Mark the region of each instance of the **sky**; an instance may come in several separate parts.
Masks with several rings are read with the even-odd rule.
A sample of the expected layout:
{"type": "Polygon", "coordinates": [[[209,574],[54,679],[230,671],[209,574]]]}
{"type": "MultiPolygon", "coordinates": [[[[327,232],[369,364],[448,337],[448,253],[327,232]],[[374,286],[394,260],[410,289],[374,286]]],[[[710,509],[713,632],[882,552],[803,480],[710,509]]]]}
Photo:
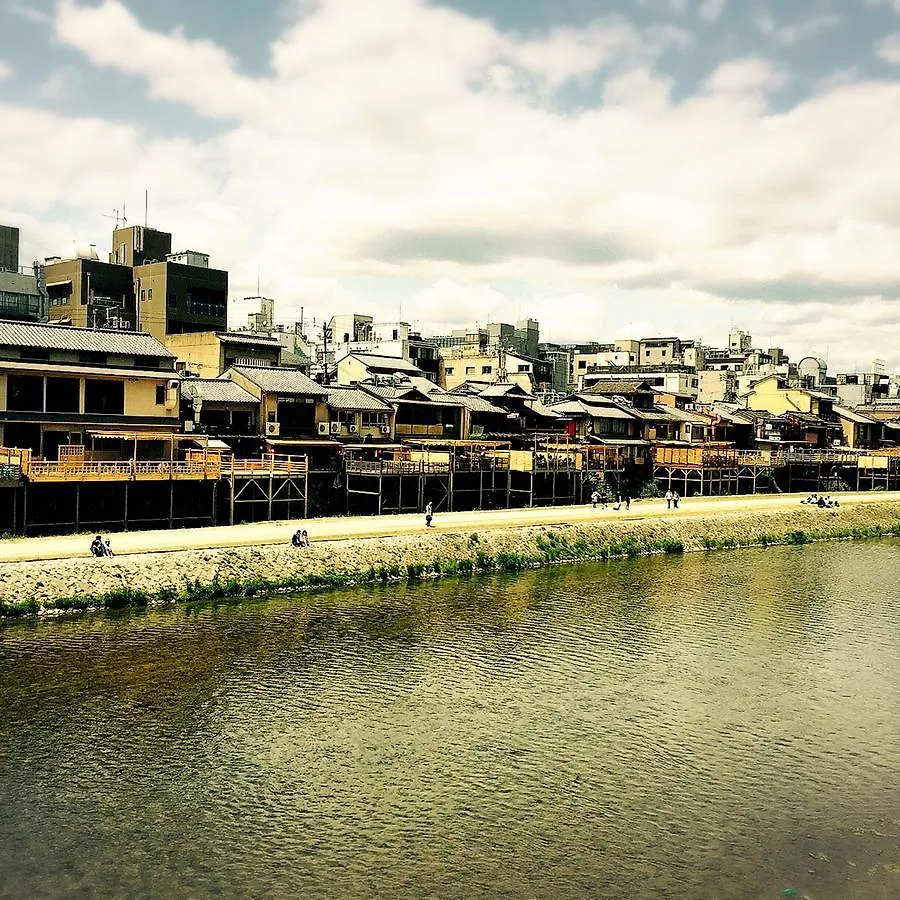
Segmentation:
{"type": "Polygon", "coordinates": [[[145,191],[149,192],[148,224],[174,233],[174,248],[208,252],[213,266],[230,270],[231,326],[243,323],[257,289],[274,299],[279,322],[358,311],[389,321],[401,318],[432,334],[477,323],[537,318],[543,340],[580,341],[674,335],[721,347],[731,327],[751,331],[756,345],[827,358],[831,372],[866,369],[877,356],[900,368],[900,0],[377,0],[0,0],[0,222],[21,227],[23,264],[93,242],[105,259],[116,213],[143,225],[145,191]]]}

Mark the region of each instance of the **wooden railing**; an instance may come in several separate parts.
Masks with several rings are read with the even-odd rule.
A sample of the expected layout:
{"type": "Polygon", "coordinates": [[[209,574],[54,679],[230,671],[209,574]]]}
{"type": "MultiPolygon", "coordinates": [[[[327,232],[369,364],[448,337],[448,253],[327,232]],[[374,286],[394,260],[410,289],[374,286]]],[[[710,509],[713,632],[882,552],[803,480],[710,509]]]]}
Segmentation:
{"type": "Polygon", "coordinates": [[[372,461],[348,459],[345,463],[345,470],[348,474],[363,475],[397,475],[448,474],[450,470],[450,463],[430,463],[422,461],[394,460],[386,460],[372,461]]]}
{"type": "Polygon", "coordinates": [[[444,437],[446,433],[444,425],[440,424],[427,425],[409,424],[399,423],[395,425],[395,433],[397,437],[405,436],[428,437],[444,437]]]}
{"type": "Polygon", "coordinates": [[[36,482],[65,482],[147,480],[191,480],[218,479],[222,473],[218,456],[211,456],[205,461],[144,461],[140,460],[64,462],[31,461],[27,473],[30,480],[36,482]]]}
{"type": "Polygon", "coordinates": [[[308,475],[308,458],[303,456],[267,454],[259,458],[253,459],[241,459],[228,455],[222,456],[222,477],[250,478],[270,475],[274,477],[300,477],[308,475]]]}

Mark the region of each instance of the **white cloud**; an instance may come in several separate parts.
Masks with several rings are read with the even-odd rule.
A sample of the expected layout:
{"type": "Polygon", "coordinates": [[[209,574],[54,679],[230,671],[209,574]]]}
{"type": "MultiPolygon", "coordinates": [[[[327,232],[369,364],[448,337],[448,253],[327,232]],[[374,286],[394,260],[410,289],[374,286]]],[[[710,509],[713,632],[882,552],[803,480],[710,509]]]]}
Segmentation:
{"type": "Polygon", "coordinates": [[[785,46],[792,46],[802,41],[815,36],[825,30],[838,26],[841,22],[841,18],[835,14],[825,13],[813,16],[803,21],[787,25],[780,24],[768,10],[762,10],[756,14],[755,21],[757,27],[762,34],[785,46]]]}
{"type": "Polygon", "coordinates": [[[640,29],[623,18],[606,17],[585,28],[522,36],[423,0],[327,0],[306,6],[271,47],[271,74],[249,78],[226,52],[209,41],[149,31],[116,0],[92,7],[62,0],[55,23],[56,36],[95,65],[144,80],[148,93],[222,121],[220,134],[205,140],[153,136],[134,126],[1,104],[0,154],[6,175],[0,220],[15,217],[39,254],[57,252],[74,238],[106,245],[109,224],[100,214],[126,202],[141,205],[145,186],[151,189],[151,224],[174,230],[178,246],[197,246],[230,271],[233,296],[255,294],[257,265],[284,318],[353,309],[394,316],[401,302],[405,316],[442,330],[480,320],[535,314],[557,338],[606,338],[633,322],[657,322],[659,329],[720,340],[734,317],[770,329],[773,343],[802,341],[804,329],[786,315],[817,322],[813,331],[859,337],[878,313],[886,319],[866,340],[874,352],[896,359],[900,325],[890,310],[900,297],[900,178],[895,159],[900,136],[900,83],[890,80],[819,85],[817,94],[792,108],[773,113],[769,98],[790,75],[761,57],[723,60],[695,96],[679,98],[658,60],[690,40],[679,30],[640,29]],[[602,81],[601,100],[578,110],[560,106],[554,90],[572,81],[602,81]]]}
{"type": "Polygon", "coordinates": [[[876,53],[879,58],[892,65],[900,65],[900,32],[885,36],[876,46],[876,53]]]}
{"type": "Polygon", "coordinates": [[[33,2],[31,3],[20,2],[20,0],[6,0],[6,8],[9,13],[16,17],[30,22],[34,24],[47,25],[52,21],[51,15],[45,10],[33,2]]]}
{"type": "Polygon", "coordinates": [[[13,70],[9,63],[3,60],[0,60],[0,81],[3,81],[11,77],[13,73],[13,70]]]}
{"type": "Polygon", "coordinates": [[[887,7],[900,15],[900,0],[866,0],[866,5],[873,8],[880,7],[887,7]]]}
{"type": "Polygon", "coordinates": [[[713,22],[718,20],[721,16],[729,0],[702,0],[699,5],[698,10],[700,17],[707,21],[713,22]]]}

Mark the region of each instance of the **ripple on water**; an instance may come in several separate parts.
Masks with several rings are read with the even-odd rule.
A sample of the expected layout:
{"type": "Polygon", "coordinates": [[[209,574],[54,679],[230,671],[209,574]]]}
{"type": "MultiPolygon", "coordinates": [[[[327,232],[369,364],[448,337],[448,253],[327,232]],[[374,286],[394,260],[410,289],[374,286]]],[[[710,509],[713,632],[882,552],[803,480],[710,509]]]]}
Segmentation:
{"type": "Polygon", "coordinates": [[[886,541],[637,560],[444,583],[371,589],[214,608],[200,607],[6,626],[0,630],[0,896],[304,896],[775,897],[788,885],[816,897],[900,897],[900,798],[898,601],[892,586],[900,544],[886,541]]]}

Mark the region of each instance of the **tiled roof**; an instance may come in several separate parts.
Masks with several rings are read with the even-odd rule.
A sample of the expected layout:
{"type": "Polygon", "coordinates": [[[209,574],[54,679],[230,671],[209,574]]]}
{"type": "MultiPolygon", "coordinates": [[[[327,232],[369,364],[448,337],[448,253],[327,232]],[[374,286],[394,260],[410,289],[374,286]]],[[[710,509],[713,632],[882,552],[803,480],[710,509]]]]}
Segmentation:
{"type": "Polygon", "coordinates": [[[222,343],[271,347],[273,349],[277,349],[281,346],[280,342],[277,338],[266,335],[247,333],[220,332],[216,335],[222,343]]]}
{"type": "Polygon", "coordinates": [[[347,356],[355,358],[361,362],[369,369],[373,371],[405,372],[418,375],[422,374],[422,370],[410,361],[399,357],[390,357],[364,353],[351,353],[347,356]]]}
{"type": "Polygon", "coordinates": [[[97,352],[111,355],[173,358],[173,354],[155,338],[147,333],[107,329],[91,329],[60,325],[54,325],[0,320],[0,346],[22,347],[81,352],[97,352]]]}
{"type": "Polygon", "coordinates": [[[329,387],[325,401],[328,407],[339,410],[389,412],[391,408],[389,404],[365,391],[354,387],[329,387]]]}
{"type": "Polygon", "coordinates": [[[481,396],[488,397],[504,397],[510,395],[530,399],[535,399],[533,395],[523,389],[520,385],[513,383],[505,383],[501,384],[494,384],[490,385],[481,392],[481,396]]]}
{"type": "Polygon", "coordinates": [[[855,411],[844,407],[834,406],[833,411],[841,418],[860,424],[876,424],[875,420],[867,416],[855,411]]]}
{"type": "Polygon", "coordinates": [[[438,393],[443,394],[447,393],[443,388],[423,376],[410,376],[409,381],[413,386],[424,393],[430,394],[434,394],[438,393]]]}
{"type": "Polygon", "coordinates": [[[539,400],[535,400],[531,401],[526,401],[526,407],[534,414],[541,417],[554,419],[560,417],[560,412],[549,407],[539,400]]]}
{"type": "Polygon", "coordinates": [[[489,414],[506,415],[507,411],[491,403],[482,397],[465,394],[447,394],[465,408],[474,413],[482,413],[489,414]]]}
{"type": "Polygon", "coordinates": [[[601,380],[592,384],[583,391],[586,393],[609,395],[626,395],[633,394],[639,391],[652,393],[652,389],[646,381],[640,380],[611,380],[607,381],[601,380]]]}
{"type": "Polygon", "coordinates": [[[251,394],[234,382],[225,378],[207,379],[198,379],[191,378],[181,380],[181,391],[183,395],[195,398],[199,397],[202,401],[235,404],[249,404],[258,405],[259,401],[251,394]]]}
{"type": "Polygon", "coordinates": [[[326,389],[298,370],[279,367],[268,367],[234,366],[231,370],[243,376],[266,392],[285,395],[317,397],[325,397],[327,393],[326,389]]]}

